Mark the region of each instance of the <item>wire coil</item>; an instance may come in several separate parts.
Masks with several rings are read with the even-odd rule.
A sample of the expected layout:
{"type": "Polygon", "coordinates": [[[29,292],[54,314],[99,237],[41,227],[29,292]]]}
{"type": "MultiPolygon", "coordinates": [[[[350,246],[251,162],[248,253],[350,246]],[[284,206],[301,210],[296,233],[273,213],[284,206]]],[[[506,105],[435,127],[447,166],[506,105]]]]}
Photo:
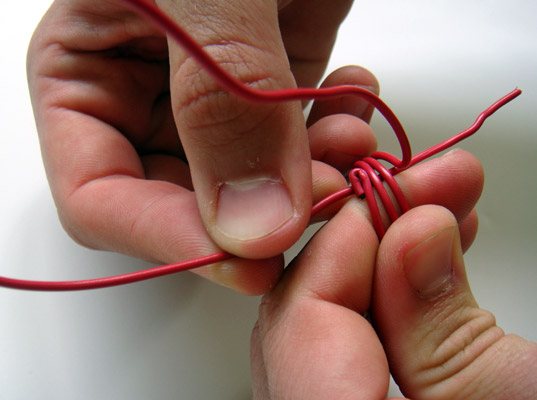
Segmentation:
{"type": "MultiPolygon", "coordinates": [[[[350,186],[332,194],[315,204],[312,209],[312,217],[327,207],[353,194],[366,201],[371,214],[373,225],[379,239],[385,234],[385,228],[380,208],[377,202],[377,194],[390,222],[394,221],[410,207],[394,176],[416,164],[448,148],[470,136],[478,130],[486,119],[500,108],[521,94],[521,90],[516,89],[495,102],[478,116],[476,120],[470,127],[447,140],[420,153],[413,157],[408,139],[403,127],[394,113],[377,95],[363,88],[355,86],[340,86],[316,89],[304,88],[267,91],[257,90],[245,85],[219,67],[186,32],[152,3],[146,0],[121,0],[127,3],[164,30],[167,34],[183,46],[224,88],[238,96],[254,102],[274,102],[327,99],[345,96],[358,96],[369,102],[381,113],[391,126],[399,142],[402,155],[401,159],[384,152],[375,152],[371,156],[357,161],[349,175],[350,186]],[[379,161],[384,161],[393,165],[389,170],[379,161]]],[[[122,275],[87,280],[69,281],[38,281],[15,279],[0,276],[0,286],[16,289],[44,291],[69,291],[94,289],[121,285],[141,281],[188,270],[230,259],[234,256],[225,252],[220,252],[208,256],[122,275]]]]}

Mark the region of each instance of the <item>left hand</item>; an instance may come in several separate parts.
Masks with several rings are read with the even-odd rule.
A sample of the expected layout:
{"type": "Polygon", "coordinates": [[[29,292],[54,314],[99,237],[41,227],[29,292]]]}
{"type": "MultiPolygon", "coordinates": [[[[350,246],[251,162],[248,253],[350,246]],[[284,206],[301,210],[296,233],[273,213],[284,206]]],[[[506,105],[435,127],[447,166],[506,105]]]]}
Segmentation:
{"type": "MultiPolygon", "coordinates": [[[[168,43],[166,35],[120,0],[55,0],[37,28],[29,47],[27,64],[30,91],[48,179],[63,227],[78,243],[96,249],[116,251],[163,265],[210,254],[222,249],[240,257],[194,271],[211,280],[246,294],[263,294],[279,280],[283,267],[282,253],[299,238],[307,224],[313,200],[318,196],[312,188],[312,165],[303,113],[299,101],[280,104],[252,104],[225,93],[177,44],[168,43]]],[[[196,39],[211,56],[238,79],[261,89],[277,89],[316,85],[323,75],[340,24],[353,1],[328,2],[321,0],[266,1],[214,0],[153,0],[196,39]]],[[[344,177],[317,162],[313,174],[321,170],[344,184],[344,177]]],[[[331,177],[313,180],[328,182],[320,192],[331,191],[331,177]]],[[[370,77],[357,83],[375,85],[370,77]]]]}

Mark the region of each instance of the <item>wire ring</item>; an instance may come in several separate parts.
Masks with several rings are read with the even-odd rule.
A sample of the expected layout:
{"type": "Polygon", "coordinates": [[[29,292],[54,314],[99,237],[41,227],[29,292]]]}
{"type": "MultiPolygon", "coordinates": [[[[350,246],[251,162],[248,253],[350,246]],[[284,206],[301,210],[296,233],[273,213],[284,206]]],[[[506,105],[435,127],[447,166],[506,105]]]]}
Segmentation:
{"type": "MultiPolygon", "coordinates": [[[[170,18],[152,3],[146,0],[123,0],[153,22],[179,43],[225,88],[236,95],[254,102],[279,102],[297,100],[328,99],[346,96],[359,96],[374,106],[385,118],[391,126],[400,144],[402,155],[401,159],[384,152],[375,152],[370,156],[356,162],[355,167],[349,175],[350,186],[326,197],[312,207],[312,217],[327,207],[353,194],[361,198],[365,196],[379,240],[384,235],[385,229],[375,195],[376,190],[391,222],[410,208],[407,201],[394,176],[416,164],[450,147],[475,133],[489,116],[521,94],[521,90],[516,89],[494,103],[478,116],[476,120],[470,127],[449,139],[412,157],[410,144],[403,127],[394,113],[378,96],[364,88],[353,86],[341,86],[317,89],[305,88],[265,91],[257,90],[247,86],[220,68],[189,35],[170,18]],[[397,210],[384,185],[384,181],[390,189],[399,209],[397,210]],[[383,160],[393,165],[390,170],[385,167],[377,160],[383,160]]],[[[128,274],[87,280],[69,281],[38,281],[15,279],[0,276],[0,286],[13,289],[47,291],[69,291],[95,289],[121,285],[145,280],[176,273],[227,260],[235,256],[225,252],[220,252],[211,255],[173,264],[156,267],[128,274]]]]}

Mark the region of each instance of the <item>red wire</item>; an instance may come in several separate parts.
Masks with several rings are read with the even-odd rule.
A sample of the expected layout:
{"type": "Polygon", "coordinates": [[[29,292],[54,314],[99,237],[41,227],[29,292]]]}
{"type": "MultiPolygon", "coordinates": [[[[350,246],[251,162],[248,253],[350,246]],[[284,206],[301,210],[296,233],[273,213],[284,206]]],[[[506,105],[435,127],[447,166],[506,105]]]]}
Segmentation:
{"type": "MultiPolygon", "coordinates": [[[[519,96],[522,92],[520,89],[516,88],[514,90],[498,100],[490,106],[477,117],[475,121],[470,127],[454,136],[437,145],[425,150],[413,157],[406,169],[449,148],[472,135],[480,129],[486,119],[502,107],[519,96]]],[[[398,173],[402,171],[401,167],[397,167],[392,173],[398,173]]]]}
{"type": "Polygon", "coordinates": [[[402,159],[392,164],[399,167],[407,166],[411,159],[411,151],[409,142],[403,127],[394,113],[380,98],[370,91],[361,87],[347,85],[324,88],[301,88],[277,90],[257,90],[244,84],[221,68],[189,35],[168,16],[152,3],[146,0],[123,0],[151,20],[177,42],[208,72],[212,75],[214,79],[230,92],[253,102],[265,102],[269,103],[299,100],[324,100],[346,96],[358,96],[363,98],[375,107],[385,118],[393,129],[400,144],[402,152],[402,159]]]}
{"type": "MultiPolygon", "coordinates": [[[[341,86],[317,89],[305,88],[265,91],[250,88],[225,71],[180,27],[157,7],[146,0],[123,0],[151,20],[185,48],[224,88],[238,96],[254,102],[278,102],[298,100],[314,100],[335,98],[345,96],[359,96],[369,102],[381,113],[391,126],[400,144],[402,155],[401,159],[385,152],[375,152],[371,156],[358,161],[349,175],[351,185],[326,197],[313,206],[311,217],[327,207],[353,194],[366,199],[377,235],[381,238],[384,234],[385,229],[375,195],[376,190],[391,222],[410,208],[402,192],[393,176],[426,159],[452,146],[476,132],[487,118],[500,108],[521,94],[521,90],[516,89],[497,101],[480,114],[474,123],[467,129],[445,141],[412,157],[410,145],[406,134],[399,120],[388,106],[375,94],[363,88],[355,86],[341,86]],[[383,183],[386,182],[398,205],[399,211],[393,204],[391,198],[383,183]],[[394,166],[389,170],[377,160],[384,160],[394,166]]],[[[15,279],[0,276],[0,286],[16,289],[46,291],[68,291],[94,289],[120,285],[141,281],[192,269],[226,260],[234,256],[225,252],[220,252],[211,255],[169,265],[161,266],[127,274],[86,280],[70,281],[39,281],[15,279]]]]}
{"type": "Polygon", "coordinates": [[[23,280],[4,277],[0,277],[0,286],[16,289],[43,291],[67,291],[96,289],[127,284],[189,270],[214,263],[224,261],[232,257],[230,253],[220,252],[214,254],[186,261],[152,268],[131,273],[114,276],[86,280],[68,281],[43,281],[23,280]]]}

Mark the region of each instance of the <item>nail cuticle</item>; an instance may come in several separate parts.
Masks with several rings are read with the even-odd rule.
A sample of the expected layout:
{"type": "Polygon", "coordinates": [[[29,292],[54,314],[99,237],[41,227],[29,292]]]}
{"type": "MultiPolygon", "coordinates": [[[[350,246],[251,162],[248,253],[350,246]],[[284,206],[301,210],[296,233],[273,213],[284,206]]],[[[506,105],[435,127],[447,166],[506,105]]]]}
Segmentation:
{"type": "Polygon", "coordinates": [[[220,233],[235,240],[246,241],[264,237],[277,230],[292,218],[295,213],[289,192],[281,180],[270,177],[259,177],[252,179],[247,179],[240,181],[223,182],[218,189],[218,199],[216,215],[216,226],[220,233]]]}
{"type": "Polygon", "coordinates": [[[407,253],[403,260],[403,265],[404,271],[407,281],[417,295],[423,299],[431,299],[436,298],[445,294],[453,287],[453,272],[452,261],[456,227],[448,227],[436,233],[416,246],[407,253]]]}

